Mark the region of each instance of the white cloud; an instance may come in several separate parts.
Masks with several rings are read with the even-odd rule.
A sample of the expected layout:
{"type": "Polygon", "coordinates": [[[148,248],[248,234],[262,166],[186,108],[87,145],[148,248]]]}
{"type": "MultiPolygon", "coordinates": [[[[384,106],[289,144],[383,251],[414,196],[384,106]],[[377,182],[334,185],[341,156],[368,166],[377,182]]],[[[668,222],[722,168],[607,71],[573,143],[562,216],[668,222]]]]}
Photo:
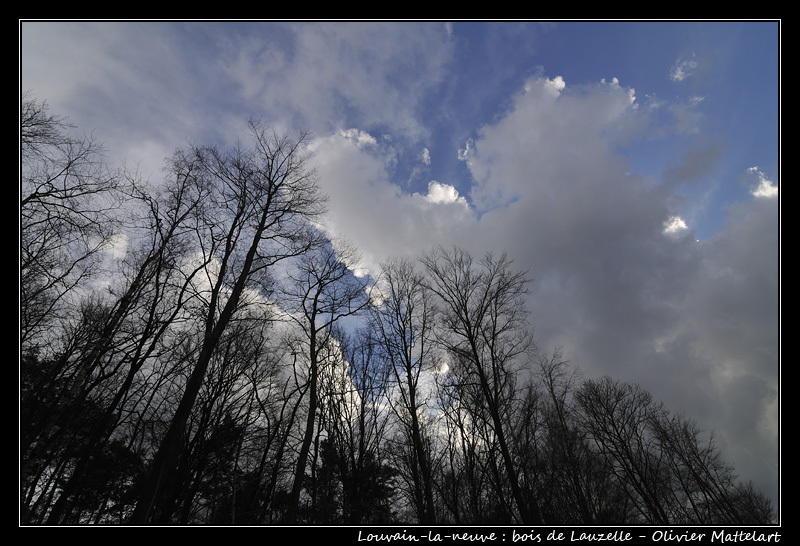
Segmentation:
{"type": "Polygon", "coordinates": [[[323,228],[333,236],[342,236],[362,252],[363,261],[362,268],[376,274],[380,263],[393,256],[409,255],[416,256],[430,245],[443,241],[461,243],[469,239],[469,233],[477,226],[472,212],[465,199],[453,186],[435,181],[430,181],[427,194],[408,193],[391,181],[386,167],[391,161],[385,154],[392,153],[379,148],[365,148],[358,145],[369,140],[362,134],[358,139],[351,138],[355,133],[348,132],[317,139],[311,144],[312,160],[321,176],[322,189],[329,196],[328,211],[323,228]]]}
{"type": "Polygon", "coordinates": [[[348,118],[362,127],[384,125],[414,138],[424,135],[427,129],[417,115],[421,100],[428,89],[436,88],[444,76],[444,67],[453,54],[453,46],[443,23],[401,25],[390,23],[342,23],[333,24],[272,24],[270,33],[264,33],[258,25],[247,27],[247,31],[223,44],[231,61],[224,63],[229,78],[238,84],[250,99],[260,101],[266,110],[297,117],[301,126],[326,129],[329,123],[342,123],[348,118]]]}
{"type": "Polygon", "coordinates": [[[747,170],[751,175],[755,175],[757,178],[757,184],[751,188],[750,193],[757,198],[764,198],[768,199],[777,198],[779,194],[778,186],[768,179],[765,174],[758,169],[758,167],[752,167],[747,170]]]}
{"type": "Polygon", "coordinates": [[[431,163],[431,159],[429,150],[425,147],[420,154],[420,160],[426,165],[430,165],[431,163]]]}
{"type": "Polygon", "coordinates": [[[430,181],[428,187],[428,192],[425,197],[429,202],[438,204],[457,203],[467,206],[466,198],[460,196],[457,190],[453,186],[439,183],[436,181],[430,181]]]}
{"type": "MultiPolygon", "coordinates": [[[[601,79],[601,84],[610,86],[616,90],[621,90],[622,88],[620,85],[619,80],[615,77],[608,81],[604,80],[606,79],[601,79]]],[[[629,103],[636,108],[636,103],[635,91],[633,88],[629,88],[624,91],[627,95],[629,103]]]]}
{"type": "Polygon", "coordinates": [[[673,81],[682,81],[691,76],[698,65],[693,54],[691,59],[687,59],[679,58],[671,70],[670,77],[673,81]]]}
{"type": "Polygon", "coordinates": [[[689,102],[690,106],[694,107],[699,106],[701,102],[705,101],[705,97],[699,96],[694,96],[690,97],[689,102]]]}
{"type": "Polygon", "coordinates": [[[473,151],[474,143],[472,139],[468,139],[465,143],[464,147],[458,150],[457,158],[461,161],[468,161],[470,156],[473,151]]]}
{"type": "Polygon", "coordinates": [[[669,220],[665,222],[664,231],[666,234],[673,235],[684,233],[688,230],[688,226],[683,219],[677,216],[672,216],[669,220]]]}
{"type": "Polygon", "coordinates": [[[339,133],[341,137],[353,143],[360,148],[377,147],[377,140],[370,134],[360,130],[351,128],[347,130],[343,130],[339,133]]]}
{"type": "Polygon", "coordinates": [[[550,80],[545,80],[545,87],[554,90],[557,95],[566,87],[566,83],[562,76],[558,76],[550,80]]]}

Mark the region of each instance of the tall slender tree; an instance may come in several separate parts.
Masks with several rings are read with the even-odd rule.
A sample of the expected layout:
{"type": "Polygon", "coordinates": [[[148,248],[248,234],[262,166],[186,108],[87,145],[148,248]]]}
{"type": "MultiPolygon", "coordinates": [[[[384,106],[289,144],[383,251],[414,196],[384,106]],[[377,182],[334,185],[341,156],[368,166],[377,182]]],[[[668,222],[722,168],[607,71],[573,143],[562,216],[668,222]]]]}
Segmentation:
{"type": "Polygon", "coordinates": [[[497,445],[503,475],[508,481],[519,522],[534,525],[543,523],[537,502],[528,502],[521,486],[511,443],[509,415],[513,412],[516,398],[516,378],[519,367],[528,365],[532,339],[527,327],[527,315],[524,298],[528,281],[524,272],[514,271],[510,260],[504,254],[497,259],[490,254],[477,263],[468,252],[459,248],[448,250],[441,248],[424,256],[422,260],[428,274],[428,286],[440,299],[442,328],[439,340],[453,356],[459,385],[473,386],[480,394],[484,416],[476,412],[475,417],[484,422],[497,445]]]}
{"type": "Polygon", "coordinates": [[[114,297],[104,322],[101,334],[85,357],[84,369],[88,374],[100,366],[100,379],[121,381],[112,388],[110,399],[104,408],[102,420],[85,440],[74,470],[62,490],[48,517],[48,523],[59,524],[70,497],[82,487],[92,469],[91,461],[113,435],[115,417],[142,367],[149,360],[184,309],[191,296],[190,287],[194,277],[205,264],[183,269],[178,265],[187,259],[186,221],[201,205],[206,196],[205,188],[193,185],[191,176],[183,175],[167,182],[154,196],[142,188],[134,187],[136,201],[141,204],[142,215],[128,226],[129,256],[114,283],[109,283],[109,293],[114,297]],[[132,248],[137,235],[141,238],[140,248],[132,248]]]}
{"type": "Polygon", "coordinates": [[[74,136],[71,132],[74,128],[63,118],[50,113],[47,102],[37,100],[30,91],[22,95],[20,107],[20,348],[23,353],[36,354],[46,360],[53,356],[49,350],[60,331],[59,321],[70,319],[70,311],[78,307],[78,301],[91,281],[101,273],[98,265],[104,251],[111,245],[119,227],[118,208],[125,195],[123,188],[127,180],[120,171],[110,169],[103,160],[103,147],[94,138],[74,136]]]}
{"type": "Polygon", "coordinates": [[[307,400],[307,412],[289,500],[286,523],[293,524],[298,522],[302,493],[312,444],[318,420],[320,379],[325,367],[333,365],[339,358],[338,342],[333,335],[333,326],[345,318],[361,312],[369,303],[366,280],[356,277],[350,268],[356,263],[357,255],[345,245],[340,244],[338,249],[328,242],[324,242],[299,257],[295,265],[287,275],[288,280],[283,300],[300,333],[299,347],[304,357],[301,362],[308,367],[302,376],[307,400]]]}
{"type": "Polygon", "coordinates": [[[424,284],[422,274],[414,270],[414,263],[409,260],[397,260],[383,265],[379,286],[379,304],[373,308],[370,324],[376,333],[379,347],[393,381],[393,396],[388,397],[402,430],[400,444],[403,450],[400,460],[410,477],[409,485],[416,514],[420,524],[434,524],[437,519],[434,498],[434,477],[432,444],[424,425],[429,399],[433,396],[432,381],[428,381],[428,393],[421,382],[426,374],[432,374],[437,364],[435,351],[433,295],[424,284]]]}
{"type": "MultiPolygon", "coordinates": [[[[130,519],[131,524],[149,524],[154,507],[161,503],[172,503],[171,494],[165,495],[163,489],[167,476],[175,467],[185,441],[186,423],[204,380],[210,361],[223,333],[243,303],[247,302],[246,290],[258,291],[260,286],[267,282],[272,267],[288,258],[302,255],[309,249],[308,220],[322,212],[324,202],[319,192],[314,173],[307,169],[303,152],[305,137],[293,140],[286,136],[280,136],[252,120],[250,126],[253,143],[248,149],[240,145],[227,153],[213,147],[195,147],[177,154],[172,164],[175,171],[191,170],[195,176],[204,178],[211,191],[210,205],[196,221],[197,246],[204,259],[214,266],[205,270],[205,312],[202,343],[196,360],[168,429],[156,452],[138,503],[130,519]]],[[[170,510],[161,508],[157,513],[168,514],[170,510]]]]}

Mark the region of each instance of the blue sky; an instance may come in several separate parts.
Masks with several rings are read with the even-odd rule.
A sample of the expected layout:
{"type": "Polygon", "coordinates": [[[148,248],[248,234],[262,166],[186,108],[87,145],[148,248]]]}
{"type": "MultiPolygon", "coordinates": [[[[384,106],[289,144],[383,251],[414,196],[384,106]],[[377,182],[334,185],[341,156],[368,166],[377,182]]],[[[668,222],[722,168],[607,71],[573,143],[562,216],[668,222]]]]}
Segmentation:
{"type": "Polygon", "coordinates": [[[141,175],[157,183],[164,158],[188,142],[229,146],[242,133],[248,116],[260,117],[281,129],[312,131],[313,160],[330,201],[325,226],[332,236],[345,237],[364,253],[360,268],[372,272],[388,257],[422,252],[436,244],[465,246],[475,254],[504,250],[533,277],[530,308],[537,341],[544,350],[557,346],[588,378],[606,374],[621,380],[637,382],[675,411],[683,411],[709,431],[742,477],[778,501],[779,475],[780,287],[780,22],[774,22],[294,22],[28,22],[20,23],[20,87],[47,101],[52,111],[106,143],[110,164],[137,165],[141,175]]]}

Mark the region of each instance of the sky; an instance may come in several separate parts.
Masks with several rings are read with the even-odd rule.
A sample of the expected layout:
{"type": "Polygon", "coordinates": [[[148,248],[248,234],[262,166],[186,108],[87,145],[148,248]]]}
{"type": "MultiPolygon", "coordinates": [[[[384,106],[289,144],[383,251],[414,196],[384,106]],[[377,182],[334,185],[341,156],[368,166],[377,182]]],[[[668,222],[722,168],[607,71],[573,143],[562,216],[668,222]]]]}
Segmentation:
{"type": "Polygon", "coordinates": [[[641,385],[671,410],[685,415],[709,433],[742,480],[751,482],[780,506],[780,21],[574,21],[291,21],[19,21],[20,92],[28,90],[76,127],[105,143],[109,164],[137,169],[142,178],[159,181],[164,159],[188,143],[230,146],[246,134],[246,121],[254,116],[285,132],[311,131],[312,161],[329,202],[323,229],[357,247],[363,255],[357,271],[373,274],[387,258],[419,255],[436,245],[464,247],[475,256],[504,252],[531,277],[529,307],[537,345],[546,352],[555,348],[586,378],[609,377],[641,385]]]}

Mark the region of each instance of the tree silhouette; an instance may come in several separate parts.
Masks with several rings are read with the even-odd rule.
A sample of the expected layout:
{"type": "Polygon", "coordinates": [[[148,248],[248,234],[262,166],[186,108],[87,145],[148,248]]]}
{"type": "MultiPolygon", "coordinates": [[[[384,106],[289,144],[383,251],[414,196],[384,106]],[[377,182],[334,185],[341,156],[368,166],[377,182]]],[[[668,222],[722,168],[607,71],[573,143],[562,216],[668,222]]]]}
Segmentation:
{"type": "Polygon", "coordinates": [[[556,350],[548,355],[538,349],[528,327],[527,278],[504,253],[476,259],[463,248],[435,249],[425,255],[388,260],[376,278],[354,274],[358,250],[326,236],[319,227],[325,201],[304,155],[306,136],[287,138],[252,120],[246,142],[229,149],[189,145],[166,160],[166,179],[146,184],[133,174],[105,167],[96,140],[72,136],[72,128],[29,94],[22,95],[20,116],[20,343],[19,374],[20,522],[25,525],[125,524],[216,525],[310,524],[331,525],[455,524],[460,525],[761,525],[777,523],[771,501],[739,478],[714,442],[689,416],[672,413],[642,386],[611,378],[587,379],[556,350]]]}

